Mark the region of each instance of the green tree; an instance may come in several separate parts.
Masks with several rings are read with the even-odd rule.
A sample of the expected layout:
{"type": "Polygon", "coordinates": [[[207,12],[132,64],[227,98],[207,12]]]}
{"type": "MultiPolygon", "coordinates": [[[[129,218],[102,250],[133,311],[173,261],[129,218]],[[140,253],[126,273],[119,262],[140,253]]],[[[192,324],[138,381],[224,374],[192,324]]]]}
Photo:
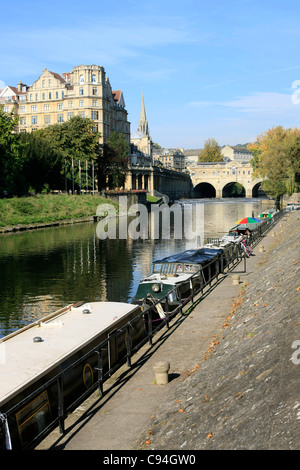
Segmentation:
{"type": "Polygon", "coordinates": [[[0,104],[0,195],[2,196],[4,191],[11,193],[15,193],[19,191],[20,174],[22,169],[22,145],[19,141],[16,132],[16,128],[18,124],[18,117],[11,112],[10,113],[4,112],[4,107],[0,104]]]}
{"type": "Polygon", "coordinates": [[[23,152],[22,184],[25,192],[32,188],[37,192],[41,192],[46,187],[53,189],[62,189],[64,186],[64,179],[61,173],[62,165],[62,157],[61,153],[58,149],[54,149],[49,141],[45,136],[44,130],[38,130],[34,132],[25,134],[19,134],[20,141],[24,144],[23,152]]]}
{"type": "MultiPolygon", "coordinates": [[[[78,187],[80,174],[79,167],[84,169],[86,161],[90,167],[94,163],[96,168],[99,151],[99,133],[94,133],[94,122],[87,118],[83,118],[79,116],[75,117],[62,124],[56,124],[48,127],[43,130],[44,136],[52,150],[61,157],[61,173],[63,174],[66,168],[67,180],[72,182],[73,174],[75,183],[78,187]]],[[[91,172],[89,172],[89,186],[91,186],[91,172]]]]}
{"type": "Polygon", "coordinates": [[[107,142],[102,146],[102,150],[98,160],[98,179],[99,189],[104,189],[107,187],[110,189],[124,186],[126,171],[128,167],[129,147],[128,143],[124,137],[116,131],[111,134],[111,135],[107,142]]]}
{"type": "Polygon", "coordinates": [[[217,141],[213,138],[210,138],[206,140],[204,144],[204,148],[198,157],[198,161],[201,162],[218,162],[223,160],[223,156],[220,148],[217,141]]]}
{"type": "Polygon", "coordinates": [[[300,131],[298,128],[292,129],[285,129],[281,126],[271,128],[263,134],[257,137],[256,141],[248,145],[249,150],[253,153],[253,157],[251,161],[254,171],[254,176],[263,178],[262,187],[266,192],[272,196],[277,198],[286,193],[290,194],[299,190],[300,176],[299,170],[300,168],[300,131]]]}

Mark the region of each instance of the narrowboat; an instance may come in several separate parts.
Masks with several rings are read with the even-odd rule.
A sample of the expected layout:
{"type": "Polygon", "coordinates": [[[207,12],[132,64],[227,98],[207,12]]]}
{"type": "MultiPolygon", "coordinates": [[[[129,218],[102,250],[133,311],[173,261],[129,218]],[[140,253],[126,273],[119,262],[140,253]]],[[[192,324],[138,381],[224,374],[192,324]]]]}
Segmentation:
{"type": "MultiPolygon", "coordinates": [[[[189,299],[193,294],[197,293],[222,271],[236,255],[235,249],[231,243],[225,243],[221,246],[211,246],[207,244],[201,248],[196,249],[192,249],[157,260],[153,264],[151,273],[140,281],[137,291],[131,303],[141,305],[145,312],[147,307],[155,304],[156,312],[153,309],[152,321],[158,323],[162,321],[166,318],[166,310],[170,313],[175,310],[180,303],[189,299]]],[[[145,313],[145,322],[148,323],[148,318],[145,313]]]]}
{"type": "Polygon", "coordinates": [[[21,449],[34,448],[58,423],[63,409],[65,413],[72,411],[79,404],[82,397],[86,397],[98,387],[99,372],[102,380],[126,360],[129,340],[131,349],[146,337],[145,325],[141,308],[137,305],[115,302],[85,302],[70,305],[1,339],[0,344],[0,375],[1,379],[0,396],[0,446],[5,449],[21,449]]]}
{"type": "Polygon", "coordinates": [[[286,207],[286,211],[299,210],[300,210],[300,202],[296,201],[294,202],[288,202],[286,207]]]}
{"type": "Polygon", "coordinates": [[[258,217],[261,219],[266,219],[271,220],[279,211],[276,209],[268,209],[270,210],[266,210],[261,213],[260,213],[258,217]]]}

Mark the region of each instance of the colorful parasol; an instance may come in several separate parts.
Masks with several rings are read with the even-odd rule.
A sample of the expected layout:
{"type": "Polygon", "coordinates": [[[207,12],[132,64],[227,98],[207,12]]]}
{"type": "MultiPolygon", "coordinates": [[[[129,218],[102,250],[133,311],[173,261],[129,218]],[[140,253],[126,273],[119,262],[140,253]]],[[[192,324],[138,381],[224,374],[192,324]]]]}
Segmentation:
{"type": "Polygon", "coordinates": [[[248,224],[261,222],[262,221],[258,219],[253,217],[246,217],[244,218],[243,218],[236,222],[238,224],[248,224]]]}

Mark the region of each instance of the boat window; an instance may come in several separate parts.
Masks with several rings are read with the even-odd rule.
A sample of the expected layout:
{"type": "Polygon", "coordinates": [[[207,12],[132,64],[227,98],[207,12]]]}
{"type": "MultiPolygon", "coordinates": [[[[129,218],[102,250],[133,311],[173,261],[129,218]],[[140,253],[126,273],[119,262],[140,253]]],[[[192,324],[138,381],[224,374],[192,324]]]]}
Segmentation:
{"type": "Polygon", "coordinates": [[[185,264],[184,267],[184,271],[187,272],[197,272],[199,270],[199,266],[197,265],[189,264],[185,264]]]}
{"type": "Polygon", "coordinates": [[[176,268],[176,272],[179,273],[179,272],[183,272],[183,265],[181,264],[177,264],[176,268]]]}
{"type": "Polygon", "coordinates": [[[176,273],[176,268],[177,264],[173,263],[164,263],[162,267],[162,268],[161,272],[166,275],[175,275],[176,273]]]}
{"type": "Polygon", "coordinates": [[[93,383],[93,371],[91,366],[89,365],[91,364],[86,363],[83,370],[83,378],[84,384],[88,390],[88,388],[90,388],[93,383]]]}
{"type": "Polygon", "coordinates": [[[154,264],[153,271],[154,272],[160,272],[161,270],[162,265],[160,263],[158,264],[154,264]]]}
{"type": "Polygon", "coordinates": [[[47,391],[45,391],[36,398],[22,409],[16,415],[17,424],[21,441],[26,443],[31,440],[41,432],[47,425],[50,421],[50,406],[47,391]]]}

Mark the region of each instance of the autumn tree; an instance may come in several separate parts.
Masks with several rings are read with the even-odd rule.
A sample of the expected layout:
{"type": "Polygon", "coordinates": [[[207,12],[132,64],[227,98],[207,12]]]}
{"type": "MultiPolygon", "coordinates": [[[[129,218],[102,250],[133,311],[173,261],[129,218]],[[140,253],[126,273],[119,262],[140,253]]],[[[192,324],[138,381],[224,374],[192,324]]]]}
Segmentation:
{"type": "Polygon", "coordinates": [[[206,140],[204,144],[204,148],[198,157],[198,161],[201,162],[218,162],[223,160],[223,156],[220,148],[217,141],[213,138],[210,138],[206,140]]]}
{"type": "Polygon", "coordinates": [[[300,190],[300,131],[298,128],[292,129],[285,129],[281,126],[277,126],[258,136],[256,141],[248,145],[248,149],[252,152],[253,156],[251,161],[254,171],[254,176],[264,178],[262,185],[263,190],[272,196],[277,198],[286,193],[291,194],[300,190]]]}

